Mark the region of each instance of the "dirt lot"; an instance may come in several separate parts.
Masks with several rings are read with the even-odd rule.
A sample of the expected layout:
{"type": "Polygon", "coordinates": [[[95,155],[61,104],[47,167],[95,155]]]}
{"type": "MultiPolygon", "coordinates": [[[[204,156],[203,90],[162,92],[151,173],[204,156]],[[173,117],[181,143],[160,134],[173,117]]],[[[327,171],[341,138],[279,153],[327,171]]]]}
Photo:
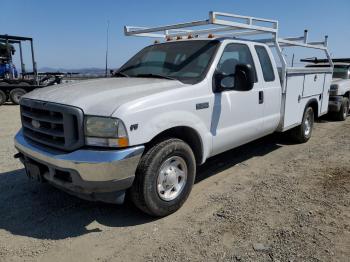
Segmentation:
{"type": "Polygon", "coordinates": [[[14,150],[12,139],[19,126],[18,107],[7,105],[0,108],[0,261],[350,261],[350,120],[343,122],[320,121],[317,125],[312,138],[307,144],[299,145],[288,144],[288,140],[278,135],[271,136],[213,158],[199,170],[196,183],[189,199],[181,210],[166,218],[155,220],[141,213],[131,205],[117,206],[88,202],[77,199],[59,191],[46,184],[38,184],[27,179],[19,162],[13,159],[14,150]]]}

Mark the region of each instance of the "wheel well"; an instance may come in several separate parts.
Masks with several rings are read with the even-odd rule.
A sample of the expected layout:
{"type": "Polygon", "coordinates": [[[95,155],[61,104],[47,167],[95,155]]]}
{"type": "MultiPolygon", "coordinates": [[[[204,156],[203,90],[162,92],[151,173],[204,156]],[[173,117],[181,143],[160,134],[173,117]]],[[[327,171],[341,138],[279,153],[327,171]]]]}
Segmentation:
{"type": "Polygon", "coordinates": [[[180,127],[176,127],[168,129],[162,132],[153,138],[150,142],[146,144],[146,151],[156,143],[157,143],[168,138],[177,138],[182,140],[188,144],[191,148],[195,156],[196,162],[198,165],[201,164],[203,156],[203,150],[202,141],[197,131],[196,131],[192,128],[184,126],[178,126],[180,127]]]}
{"type": "Polygon", "coordinates": [[[306,107],[305,108],[305,109],[309,107],[311,107],[313,110],[315,119],[319,118],[318,117],[318,104],[317,100],[313,99],[314,100],[309,101],[306,107]]]}
{"type": "Polygon", "coordinates": [[[344,97],[346,97],[350,99],[350,92],[349,91],[345,93],[344,97]]]}

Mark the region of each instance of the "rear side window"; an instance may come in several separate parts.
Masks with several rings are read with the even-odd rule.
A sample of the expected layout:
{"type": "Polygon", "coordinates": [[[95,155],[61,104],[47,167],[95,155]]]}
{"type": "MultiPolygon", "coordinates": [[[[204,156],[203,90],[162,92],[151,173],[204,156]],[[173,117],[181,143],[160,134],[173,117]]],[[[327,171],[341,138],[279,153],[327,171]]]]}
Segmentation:
{"type": "Polygon", "coordinates": [[[255,46],[256,51],[260,62],[263,73],[264,80],[267,82],[271,82],[275,80],[275,76],[272,64],[268,53],[265,47],[261,46],[255,46]]]}

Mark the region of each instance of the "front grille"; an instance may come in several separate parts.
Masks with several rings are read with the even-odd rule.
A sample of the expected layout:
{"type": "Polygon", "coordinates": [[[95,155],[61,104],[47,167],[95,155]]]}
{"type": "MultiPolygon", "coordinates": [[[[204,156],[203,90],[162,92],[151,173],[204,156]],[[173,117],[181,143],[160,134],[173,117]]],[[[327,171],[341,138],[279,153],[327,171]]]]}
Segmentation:
{"type": "Polygon", "coordinates": [[[24,136],[35,142],[55,148],[67,151],[72,151],[84,145],[83,124],[83,113],[81,109],[74,107],[40,101],[27,99],[22,99],[20,103],[21,105],[21,117],[24,136]]]}

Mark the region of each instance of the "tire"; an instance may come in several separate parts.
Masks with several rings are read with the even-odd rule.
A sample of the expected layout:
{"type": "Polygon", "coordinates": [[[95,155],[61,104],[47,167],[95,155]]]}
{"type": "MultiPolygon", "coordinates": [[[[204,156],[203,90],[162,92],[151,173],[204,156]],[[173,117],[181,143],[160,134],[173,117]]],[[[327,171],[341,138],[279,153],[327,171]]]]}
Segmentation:
{"type": "Polygon", "coordinates": [[[339,112],[337,112],[334,116],[335,120],[341,121],[345,121],[348,115],[349,111],[349,99],[347,97],[343,97],[342,102],[342,104],[339,112]]]}
{"type": "Polygon", "coordinates": [[[20,88],[16,88],[10,91],[10,99],[12,103],[18,105],[21,97],[22,96],[27,93],[26,92],[24,89],[20,88]]]}
{"type": "Polygon", "coordinates": [[[22,81],[22,82],[19,83],[19,85],[24,86],[30,86],[31,84],[27,82],[22,81]]]}
{"type": "Polygon", "coordinates": [[[0,106],[4,104],[7,100],[7,95],[6,97],[5,91],[4,93],[1,89],[0,92],[0,106]]]}
{"type": "Polygon", "coordinates": [[[130,195],[131,199],[136,206],[144,212],[155,217],[162,217],[173,213],[181,207],[188,197],[194,183],[196,171],[196,163],[194,155],[189,145],[179,139],[172,138],[156,144],[145,153],[142,157],[136,172],[136,176],[132,187],[130,190],[130,195]]]}
{"type": "Polygon", "coordinates": [[[291,136],[294,141],[298,143],[304,143],[308,141],[311,137],[313,129],[314,121],[314,112],[312,108],[313,107],[307,107],[304,112],[303,118],[302,120],[302,124],[295,128],[291,130],[291,136]]]}

